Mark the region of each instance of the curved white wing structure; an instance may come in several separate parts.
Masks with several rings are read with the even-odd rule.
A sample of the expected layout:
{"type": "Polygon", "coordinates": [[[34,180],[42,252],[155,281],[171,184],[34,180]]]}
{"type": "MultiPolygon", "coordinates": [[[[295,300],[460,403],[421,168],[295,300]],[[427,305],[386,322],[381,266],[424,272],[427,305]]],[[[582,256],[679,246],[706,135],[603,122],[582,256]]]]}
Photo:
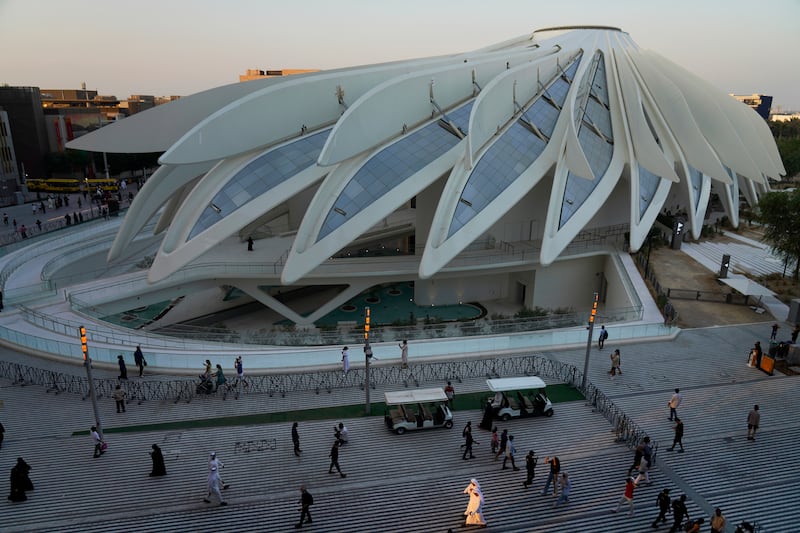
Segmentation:
{"type": "Polygon", "coordinates": [[[498,272],[529,273],[557,261],[603,251],[588,244],[627,234],[630,250],[639,250],[659,215],[680,214],[696,239],[714,195],[731,222],[738,225],[740,196],[752,205],[785,171],[767,125],[755,112],[653,52],[641,50],[626,32],[608,27],[552,28],[462,54],[343,69],[220,87],[148,111],[71,142],[69,148],[117,152],[163,151],[160,168],[138,192],[108,256],[114,261],[157,213],[156,232],[165,234],[147,277],[151,283],[168,281],[188,268],[193,272],[183,277],[235,287],[298,323],[336,306],[340,295],[305,315],[292,310],[276,296],[279,286],[350,285],[339,294],[349,295],[371,285],[394,280],[419,281],[418,298],[432,302],[479,297],[481,280],[498,272]],[[252,251],[241,252],[248,237],[256,243],[252,251]]]}

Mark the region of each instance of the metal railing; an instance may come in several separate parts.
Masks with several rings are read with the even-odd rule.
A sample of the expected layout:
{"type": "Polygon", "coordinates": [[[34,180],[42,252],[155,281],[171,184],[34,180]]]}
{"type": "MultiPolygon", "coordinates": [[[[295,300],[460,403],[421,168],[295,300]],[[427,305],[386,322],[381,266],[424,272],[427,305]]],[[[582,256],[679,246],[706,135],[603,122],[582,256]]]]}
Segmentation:
{"type": "MultiPolygon", "coordinates": [[[[534,355],[418,363],[404,369],[393,365],[375,365],[371,367],[369,384],[372,389],[384,385],[418,386],[422,383],[440,383],[450,380],[458,382],[472,378],[524,376],[541,376],[571,385],[582,392],[594,411],[599,413],[611,423],[616,441],[632,448],[638,445],[647,434],[608,397],[588,380],[585,391],[581,389],[584,374],[574,365],[534,355]]],[[[248,376],[246,389],[233,380],[230,388],[221,388],[216,394],[249,394],[284,395],[295,392],[330,392],[335,389],[364,388],[364,368],[354,368],[345,374],[340,369],[281,373],[248,376]]],[[[181,401],[190,402],[197,397],[209,398],[214,396],[197,392],[198,379],[188,378],[129,380],[119,380],[115,378],[94,378],[94,385],[98,397],[111,397],[117,385],[122,385],[131,401],[181,401]]],[[[88,378],[11,362],[0,361],[0,378],[11,380],[15,386],[36,385],[47,387],[47,392],[79,394],[85,398],[89,393],[88,378]]],[[[651,440],[654,462],[657,444],[651,440]]]]}
{"type": "MultiPolygon", "coordinates": [[[[242,345],[271,346],[323,346],[347,344],[357,344],[363,341],[363,329],[357,325],[328,329],[296,330],[292,328],[282,331],[262,332],[258,330],[237,331],[218,328],[183,326],[172,326],[161,328],[155,332],[134,330],[97,323],[90,328],[90,340],[106,344],[129,346],[144,344],[151,347],[175,348],[196,347],[203,343],[214,343],[233,347],[242,345]]],[[[575,327],[588,323],[589,311],[533,317],[500,319],[487,318],[454,322],[428,323],[421,322],[415,325],[401,326],[374,326],[370,331],[374,343],[406,340],[421,340],[492,335],[503,335],[575,327]]],[[[19,309],[25,320],[46,330],[65,335],[72,335],[82,323],[44,314],[21,305],[19,309]]],[[[602,310],[600,315],[606,323],[635,321],[641,318],[642,310],[640,306],[602,310]]],[[[82,312],[91,316],[102,315],[90,307],[80,307],[82,312]]]]}

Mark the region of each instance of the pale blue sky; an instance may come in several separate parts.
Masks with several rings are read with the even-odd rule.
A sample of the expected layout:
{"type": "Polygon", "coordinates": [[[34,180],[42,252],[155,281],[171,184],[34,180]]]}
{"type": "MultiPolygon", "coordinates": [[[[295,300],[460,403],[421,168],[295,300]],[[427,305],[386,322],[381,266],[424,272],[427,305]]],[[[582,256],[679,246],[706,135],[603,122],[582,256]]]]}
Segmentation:
{"type": "Polygon", "coordinates": [[[249,68],[331,68],[466,51],[522,35],[547,26],[586,24],[622,27],[642,47],[657,52],[702,77],[724,92],[771,94],[782,108],[800,110],[800,0],[745,1],[741,0],[447,0],[281,0],[128,0],[0,0],[0,83],[55,88],[79,88],[82,81],[101,93],[126,98],[131,94],[185,95],[238,81],[238,75],[249,68]]]}

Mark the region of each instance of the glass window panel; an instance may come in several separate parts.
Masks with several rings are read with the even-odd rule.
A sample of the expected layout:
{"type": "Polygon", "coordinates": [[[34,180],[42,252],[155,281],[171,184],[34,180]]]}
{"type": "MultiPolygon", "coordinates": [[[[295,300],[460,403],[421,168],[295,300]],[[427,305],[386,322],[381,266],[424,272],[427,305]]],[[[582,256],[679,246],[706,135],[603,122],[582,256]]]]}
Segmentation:
{"type": "MultiPolygon", "coordinates": [[[[317,241],[322,239],[389,191],[401,185],[405,180],[431,163],[457,144],[460,139],[439,125],[437,119],[419,130],[411,132],[378,152],[363,164],[346,185],[326,217],[318,234],[317,241]],[[347,197],[355,200],[345,208],[343,204],[347,197]],[[337,208],[346,212],[345,216],[336,211],[337,208]]],[[[468,123],[474,99],[446,113],[447,117],[466,134],[468,123]]]]}
{"type": "Polygon", "coordinates": [[[639,209],[639,218],[641,221],[641,218],[650,205],[662,178],[652,173],[637,163],[639,171],[639,197],[638,201],[639,209]]]}
{"type": "Polygon", "coordinates": [[[289,179],[296,174],[315,163],[331,130],[329,128],[317,133],[307,135],[279,147],[270,149],[246,165],[233,176],[215,196],[204,210],[189,235],[189,240],[240,207],[289,179]],[[211,203],[220,209],[219,214],[211,207],[211,203]]]}

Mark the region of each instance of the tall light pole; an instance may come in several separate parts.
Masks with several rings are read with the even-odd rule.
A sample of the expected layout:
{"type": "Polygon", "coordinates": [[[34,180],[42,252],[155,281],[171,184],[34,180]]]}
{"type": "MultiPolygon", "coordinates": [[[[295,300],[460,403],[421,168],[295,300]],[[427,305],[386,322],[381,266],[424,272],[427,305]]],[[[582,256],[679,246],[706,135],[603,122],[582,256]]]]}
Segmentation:
{"type": "Polygon", "coordinates": [[[370,361],[372,357],[372,350],[369,342],[370,322],[370,307],[366,306],[365,311],[364,340],[365,340],[364,348],[365,358],[365,414],[370,416],[370,361]]]}
{"type": "Polygon", "coordinates": [[[589,319],[588,328],[588,334],[584,368],[582,383],[582,389],[585,393],[586,387],[590,353],[591,349],[593,334],[593,328],[595,320],[599,298],[599,292],[594,292],[593,303],[589,319]]]}
{"type": "Polygon", "coordinates": [[[88,355],[88,348],[86,332],[86,328],[82,326],[79,329],[79,334],[81,342],[81,346],[84,360],[84,364],[86,368],[87,376],[89,387],[89,391],[95,418],[95,425],[101,438],[103,437],[102,427],[97,404],[97,400],[92,375],[91,359],[88,355]]]}

